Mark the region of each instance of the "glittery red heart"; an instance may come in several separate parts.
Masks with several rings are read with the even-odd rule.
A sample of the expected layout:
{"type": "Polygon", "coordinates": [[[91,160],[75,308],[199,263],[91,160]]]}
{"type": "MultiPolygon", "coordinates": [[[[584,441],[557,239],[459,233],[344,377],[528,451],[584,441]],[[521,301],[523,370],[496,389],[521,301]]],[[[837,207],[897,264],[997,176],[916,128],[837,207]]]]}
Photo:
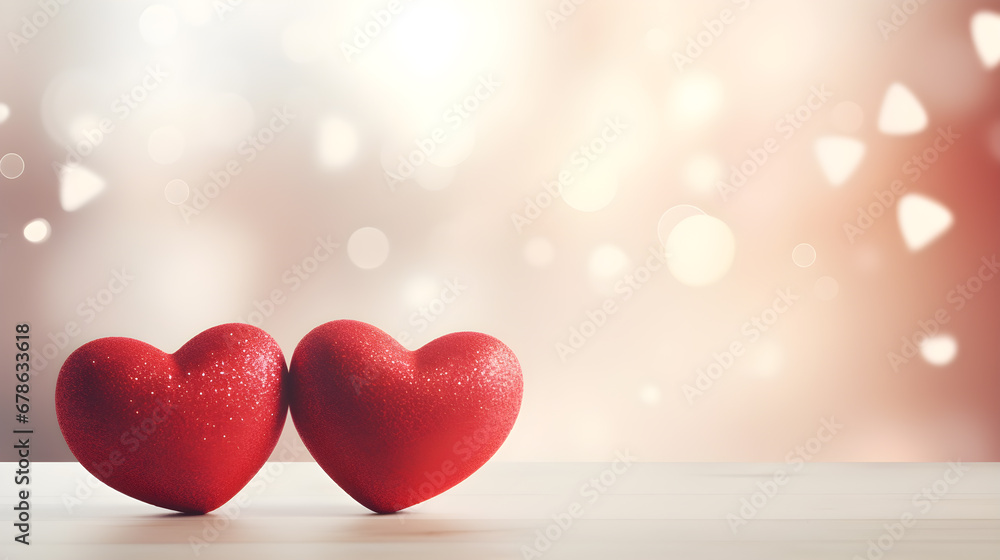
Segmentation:
{"type": "Polygon", "coordinates": [[[471,475],[498,450],[515,423],[522,397],[522,375],[517,359],[509,348],[491,336],[470,331],[445,335],[410,353],[382,330],[358,321],[342,320],[323,324],[306,335],[295,348],[289,370],[289,404],[296,429],[315,460],[339,486],[364,506],[381,514],[397,511],[438,495],[471,475]]]}
{"type": "Polygon", "coordinates": [[[96,477],[122,493],[154,505],[186,513],[204,513],[219,507],[239,492],[260,469],[275,446],[285,421],[287,404],[282,385],[287,372],[284,357],[276,342],[266,332],[246,324],[226,324],[203,331],[171,355],[135,339],[115,337],[98,339],[81,346],[69,356],[60,370],[56,388],[56,409],[60,429],[75,458],[96,477]]]}

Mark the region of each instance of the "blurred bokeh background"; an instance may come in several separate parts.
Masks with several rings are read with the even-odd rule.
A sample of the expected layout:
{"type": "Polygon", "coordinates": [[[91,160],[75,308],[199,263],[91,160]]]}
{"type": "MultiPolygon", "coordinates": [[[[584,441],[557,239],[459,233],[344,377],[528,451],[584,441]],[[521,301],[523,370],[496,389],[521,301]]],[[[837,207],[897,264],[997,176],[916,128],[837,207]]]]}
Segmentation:
{"type": "MultiPolygon", "coordinates": [[[[30,321],[33,341],[32,416],[35,460],[73,460],[56,424],[52,397],[59,365],[80,344],[104,336],[132,336],[171,352],[200,331],[223,322],[251,322],[272,334],[290,358],[298,339],[323,322],[346,317],[373,323],[413,349],[448,332],[475,329],[501,338],[519,355],[526,381],[521,417],[497,458],[512,460],[609,460],[618,449],[650,461],[887,461],[1000,460],[1000,262],[1000,1],[722,0],[718,2],[459,0],[70,2],[17,0],[0,7],[0,259],[3,328],[30,321]]],[[[13,379],[0,384],[5,420],[13,425],[13,379]]],[[[1,359],[13,364],[13,345],[5,344],[1,359]]],[[[290,421],[281,439],[297,439],[290,421]]]]}

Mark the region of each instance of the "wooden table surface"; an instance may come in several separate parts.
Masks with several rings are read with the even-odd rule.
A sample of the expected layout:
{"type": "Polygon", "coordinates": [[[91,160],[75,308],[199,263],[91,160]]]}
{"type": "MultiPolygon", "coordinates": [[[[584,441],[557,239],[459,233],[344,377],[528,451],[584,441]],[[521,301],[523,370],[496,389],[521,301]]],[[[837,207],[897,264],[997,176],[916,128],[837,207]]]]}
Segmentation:
{"type": "Polygon", "coordinates": [[[33,463],[30,547],[13,542],[13,463],[4,463],[2,554],[7,558],[151,560],[160,558],[253,559],[263,558],[554,559],[620,558],[821,559],[1000,559],[1000,463],[944,464],[821,463],[817,464],[660,463],[490,463],[470,478],[443,495],[395,515],[374,515],[350,499],[313,463],[271,463],[228,505],[206,516],[184,516],[141,503],[102,486],[76,463],[33,463]]]}

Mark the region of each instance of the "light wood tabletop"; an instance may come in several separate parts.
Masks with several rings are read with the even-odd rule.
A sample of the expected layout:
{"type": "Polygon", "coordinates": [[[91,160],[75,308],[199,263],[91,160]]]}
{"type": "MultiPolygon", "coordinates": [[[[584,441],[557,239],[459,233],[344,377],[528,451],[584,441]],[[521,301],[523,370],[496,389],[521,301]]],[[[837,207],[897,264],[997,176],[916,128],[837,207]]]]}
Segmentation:
{"type": "MultiPolygon", "coordinates": [[[[507,559],[655,558],[822,559],[1000,559],[1000,463],[796,463],[792,464],[728,463],[647,463],[620,461],[613,463],[528,463],[492,462],[450,491],[398,514],[375,515],[353,501],[313,463],[270,463],[229,504],[205,516],[184,516],[144,504],[101,485],[77,463],[32,463],[30,547],[13,542],[18,529],[12,527],[13,477],[4,477],[5,534],[2,555],[9,559],[122,559],[195,558],[218,559],[310,558],[507,559]]],[[[1,467],[12,473],[16,465],[7,462],[1,467]]]]}

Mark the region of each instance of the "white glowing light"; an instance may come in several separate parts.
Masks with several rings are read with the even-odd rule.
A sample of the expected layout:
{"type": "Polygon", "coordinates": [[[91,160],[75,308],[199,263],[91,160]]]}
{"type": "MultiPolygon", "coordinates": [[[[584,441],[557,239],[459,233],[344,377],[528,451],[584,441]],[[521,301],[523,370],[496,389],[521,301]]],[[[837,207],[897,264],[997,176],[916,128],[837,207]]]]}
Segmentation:
{"type": "Polygon", "coordinates": [[[644,39],[645,46],[652,52],[658,54],[663,54],[668,51],[670,44],[670,37],[664,29],[657,28],[653,28],[646,32],[644,39]]]}
{"type": "Polygon", "coordinates": [[[974,14],[970,22],[972,38],[981,61],[985,68],[990,70],[1000,64],[1000,14],[984,10],[974,14]]]}
{"type": "Polygon", "coordinates": [[[687,185],[694,190],[702,192],[709,192],[722,177],[724,173],[724,164],[717,158],[710,155],[699,155],[689,161],[684,170],[684,180],[687,185]]]}
{"type": "MultiPolygon", "coordinates": [[[[227,92],[211,92],[200,97],[192,107],[186,130],[188,137],[209,144],[230,149],[244,141],[254,131],[255,113],[253,107],[248,100],[238,94],[227,92]]],[[[273,115],[268,114],[263,122],[268,122],[273,115]]],[[[276,132],[276,137],[284,132],[276,132]]]]}
{"type": "Polygon", "coordinates": [[[493,98],[505,89],[506,79],[500,72],[495,75],[486,69],[503,67],[502,58],[511,53],[509,45],[505,40],[513,30],[508,9],[498,9],[499,5],[459,0],[422,0],[418,2],[400,2],[400,9],[389,18],[377,19],[371,9],[358,10],[358,17],[347,23],[348,42],[332,41],[328,27],[319,29],[327,49],[336,44],[337,57],[346,57],[353,73],[378,80],[385,89],[394,90],[393,107],[384,114],[391,121],[416,123],[422,136],[434,127],[445,125],[450,135],[460,120],[464,125],[494,103],[493,98]],[[464,116],[453,112],[448,117],[443,117],[444,112],[455,107],[464,108],[464,116]],[[343,45],[351,46],[352,52],[344,51],[343,45]]]}
{"type": "Polygon", "coordinates": [[[289,24],[284,30],[281,37],[282,49],[287,58],[293,62],[302,64],[310,62],[318,58],[323,53],[325,36],[322,28],[312,21],[296,21],[289,24]]]}
{"type": "Polygon", "coordinates": [[[390,30],[392,42],[399,57],[407,61],[408,68],[424,75],[438,75],[455,68],[462,55],[465,44],[470,37],[470,23],[455,6],[447,2],[429,0],[424,2],[409,4],[397,20],[392,22],[390,30]]]}
{"type": "Polygon", "coordinates": [[[405,286],[404,293],[407,305],[414,307],[425,305],[431,300],[438,296],[440,289],[439,282],[428,276],[420,276],[411,279],[405,286]]]}
{"type": "Polygon", "coordinates": [[[50,237],[51,231],[50,225],[45,219],[39,218],[28,223],[23,230],[23,234],[26,240],[33,243],[40,243],[45,241],[50,237]]]}
{"type": "Polygon", "coordinates": [[[441,167],[428,162],[415,169],[413,177],[417,184],[426,190],[431,191],[437,191],[445,189],[453,183],[456,173],[455,167],[441,167]]]}
{"type": "Polygon", "coordinates": [[[193,25],[203,25],[211,21],[215,15],[211,0],[179,0],[178,5],[178,10],[180,11],[181,17],[186,23],[193,25]]]}
{"type": "Polygon", "coordinates": [[[839,293],[839,283],[833,278],[829,276],[823,276],[814,282],[814,293],[821,301],[829,301],[835,298],[839,293]]]}
{"type": "Polygon", "coordinates": [[[140,33],[144,40],[152,46],[162,46],[169,43],[175,37],[177,30],[177,17],[172,9],[162,4],[154,4],[145,9],[139,19],[140,33]]]}
{"type": "Polygon", "coordinates": [[[770,377],[780,373],[783,367],[785,359],[785,353],[781,346],[773,341],[765,340],[755,345],[750,349],[748,359],[750,370],[755,374],[766,377],[770,377]]]}
{"type": "Polygon", "coordinates": [[[668,268],[677,280],[689,286],[702,286],[714,283],[722,279],[730,269],[735,255],[735,239],[729,227],[723,221],[708,215],[697,215],[686,218],[674,227],[667,239],[665,246],[668,268]]]}
{"type": "Polygon", "coordinates": [[[659,219],[657,225],[657,234],[661,244],[665,246],[668,238],[675,226],[688,217],[705,214],[706,213],[696,206],[685,204],[681,204],[672,207],[663,213],[659,219]]]}
{"type": "Polygon", "coordinates": [[[815,262],[817,254],[815,248],[811,245],[807,243],[802,243],[794,246],[792,253],[792,261],[798,266],[804,268],[811,266],[815,262]]]}
{"type": "Polygon", "coordinates": [[[358,133],[352,124],[340,117],[332,116],[324,119],[319,123],[317,146],[320,163],[325,166],[331,168],[341,167],[352,161],[358,152],[359,144],[358,133]]]}
{"type": "Polygon", "coordinates": [[[618,180],[617,173],[611,165],[603,162],[593,163],[585,173],[576,177],[570,185],[560,184],[560,192],[563,199],[570,207],[583,212],[593,212],[604,208],[609,205],[616,195],[618,187],[618,180]]]}
{"type": "Polygon", "coordinates": [[[389,251],[389,242],[387,236],[379,229],[372,227],[363,227],[353,232],[348,241],[347,252],[352,263],[363,269],[373,269],[379,267],[386,261],[389,251]]]}
{"type": "Polygon", "coordinates": [[[957,342],[952,336],[946,335],[937,335],[923,340],[920,346],[920,352],[925,361],[936,366],[943,366],[952,362],[956,356],[958,347],[957,342]]]}
{"type": "Polygon", "coordinates": [[[534,237],[527,242],[524,247],[524,257],[528,264],[537,267],[544,267],[551,263],[554,257],[555,250],[553,244],[547,238],[541,237],[534,237]]]}
{"type": "Polygon", "coordinates": [[[599,279],[606,279],[613,278],[620,275],[625,271],[629,264],[629,258],[620,248],[612,244],[606,243],[598,246],[592,251],[588,261],[588,268],[592,276],[599,279]]]}
{"type": "Polygon", "coordinates": [[[923,249],[949,230],[954,220],[951,212],[944,206],[938,202],[924,195],[911,193],[903,196],[898,203],[897,214],[900,230],[904,240],[910,251],[915,252],[923,249]]]}
{"type": "Polygon", "coordinates": [[[840,186],[852,176],[862,161],[866,151],[865,143],[852,138],[841,136],[826,136],[817,139],[815,145],[815,155],[818,161],[820,168],[828,182],[833,186],[840,186]]]}
{"type": "Polygon", "coordinates": [[[436,148],[427,158],[430,163],[442,167],[455,167],[467,159],[475,147],[476,139],[474,128],[471,124],[467,124],[456,130],[450,131],[444,143],[436,148]]]}
{"type": "Polygon", "coordinates": [[[676,81],[670,95],[669,113],[679,124],[694,125],[702,124],[716,115],[722,107],[723,99],[723,89],[719,80],[711,75],[686,74],[676,81]]]}
{"type": "Polygon", "coordinates": [[[0,124],[4,123],[9,118],[10,114],[10,110],[9,106],[3,103],[0,103],[0,124]]]}
{"type": "Polygon", "coordinates": [[[22,175],[25,168],[25,163],[19,154],[13,153],[7,153],[0,160],[0,175],[8,179],[15,179],[22,175]]]}
{"type": "Polygon", "coordinates": [[[104,179],[88,169],[80,166],[66,166],[61,169],[60,176],[60,204],[64,211],[71,212],[75,211],[87,204],[103,192],[106,186],[104,179]]]}
{"type": "Polygon", "coordinates": [[[928,116],[923,106],[911,90],[902,84],[897,82],[890,85],[883,99],[878,122],[878,127],[881,132],[888,135],[909,135],[917,133],[925,129],[928,123],[928,116]]]}
{"type": "Polygon", "coordinates": [[[639,396],[640,400],[645,404],[649,406],[653,406],[657,404],[661,401],[662,395],[660,388],[654,385],[645,385],[640,389],[639,396]]]}
{"type": "Polygon", "coordinates": [[[67,132],[74,143],[83,143],[85,146],[83,153],[89,155],[90,151],[102,142],[104,133],[99,130],[101,117],[94,113],[89,112],[77,114],[68,121],[67,132]]]}
{"type": "Polygon", "coordinates": [[[147,147],[150,158],[155,162],[164,165],[169,165],[179,160],[183,154],[185,147],[185,140],[183,135],[175,126],[165,126],[155,130],[150,134],[147,147]]]}
{"type": "Polygon", "coordinates": [[[178,179],[174,179],[167,183],[164,190],[164,196],[169,203],[176,205],[180,205],[187,201],[190,194],[190,190],[189,186],[185,181],[178,179]]]}

